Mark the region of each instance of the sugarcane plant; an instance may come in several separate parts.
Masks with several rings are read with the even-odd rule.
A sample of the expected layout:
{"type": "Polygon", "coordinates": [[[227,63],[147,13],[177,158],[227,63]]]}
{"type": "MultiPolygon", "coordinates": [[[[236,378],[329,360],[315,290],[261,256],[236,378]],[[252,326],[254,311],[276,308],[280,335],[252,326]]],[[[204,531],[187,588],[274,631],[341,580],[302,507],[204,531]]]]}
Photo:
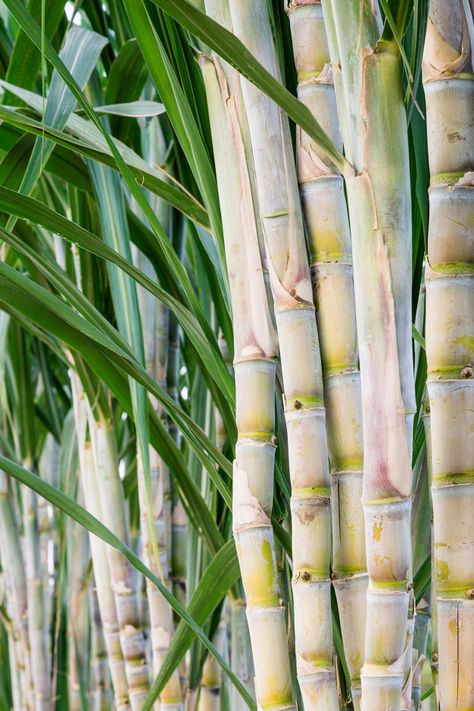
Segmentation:
{"type": "Polygon", "coordinates": [[[86,2],[2,0],[0,15],[0,711],[340,711],[472,711],[474,707],[474,377],[474,6],[472,0],[94,0],[86,2]]]}

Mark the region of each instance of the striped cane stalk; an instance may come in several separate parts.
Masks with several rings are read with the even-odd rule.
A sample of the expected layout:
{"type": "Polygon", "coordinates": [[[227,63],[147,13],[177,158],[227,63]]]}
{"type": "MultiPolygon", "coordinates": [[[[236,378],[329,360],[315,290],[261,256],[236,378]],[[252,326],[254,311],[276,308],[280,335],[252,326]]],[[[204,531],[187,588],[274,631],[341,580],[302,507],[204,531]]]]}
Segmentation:
{"type": "MultiPolygon", "coordinates": [[[[321,153],[315,143],[303,131],[298,131],[298,178],[307,234],[322,360],[329,454],[331,467],[333,551],[332,572],[339,610],[345,654],[351,677],[352,698],[356,709],[360,703],[360,673],[364,656],[367,578],[365,558],[364,516],[361,502],[363,457],[361,401],[353,284],[350,230],[342,177],[321,153]]],[[[319,0],[291,0],[288,7],[298,81],[298,97],[310,110],[341,152],[342,146],[338,124],[334,86],[321,4],[319,0]]]]}
{"type": "Polygon", "coordinates": [[[438,703],[441,711],[474,708],[474,528],[474,378],[474,63],[474,9],[472,3],[457,0],[448,4],[431,0],[423,60],[430,176],[430,216],[426,278],[426,338],[431,429],[434,556],[436,579],[439,687],[438,703]]]}
{"type": "MultiPolygon", "coordinates": [[[[295,623],[295,643],[298,679],[306,709],[338,709],[332,633],[330,564],[331,536],[330,484],[321,363],[309,265],[307,256],[298,188],[287,119],[277,106],[252,84],[242,79],[242,91],[247,117],[255,169],[260,214],[280,348],[292,494],[293,591],[295,623]]],[[[276,77],[280,75],[266,2],[230,1],[234,31],[256,58],[276,77]]]]}
{"type": "MultiPolygon", "coordinates": [[[[276,336],[272,325],[259,249],[258,226],[244,140],[246,127],[242,120],[238,76],[215,56],[203,57],[201,63],[208,101],[232,304],[234,335],[234,368],[236,384],[236,418],[238,433],[233,483],[233,528],[247,605],[247,613],[255,670],[256,695],[260,709],[293,709],[285,614],[278,592],[274,536],[271,519],[275,446],[274,437],[276,336]]],[[[228,27],[230,23],[226,2],[206,2],[206,11],[228,27]]]]}
{"type": "Polygon", "coordinates": [[[395,40],[380,39],[380,27],[375,5],[366,1],[352,0],[345,4],[323,0],[339,109],[344,115],[343,122],[346,153],[353,166],[353,172],[347,170],[346,179],[352,234],[356,312],[360,359],[364,457],[363,499],[365,518],[367,567],[369,576],[365,660],[362,670],[362,709],[366,711],[385,708],[400,709],[406,669],[411,667],[411,649],[408,616],[411,597],[411,542],[410,537],[411,451],[413,416],[415,408],[411,336],[411,216],[407,132],[398,49],[395,40]]]}

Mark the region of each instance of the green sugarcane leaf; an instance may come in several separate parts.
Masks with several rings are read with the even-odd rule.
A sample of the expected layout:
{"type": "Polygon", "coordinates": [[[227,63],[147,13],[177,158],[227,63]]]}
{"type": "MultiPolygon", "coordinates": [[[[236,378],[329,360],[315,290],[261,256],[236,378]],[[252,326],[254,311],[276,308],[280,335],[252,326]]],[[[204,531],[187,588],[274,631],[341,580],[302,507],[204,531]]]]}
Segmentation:
{"type": "MultiPolygon", "coordinates": [[[[207,566],[188,605],[188,612],[201,627],[209,619],[214,611],[222,601],[227,593],[239,578],[239,567],[234,540],[229,540],[219,551],[207,566]]],[[[193,632],[184,622],[180,622],[172,639],[168,653],[152,686],[149,697],[156,698],[160,694],[173,672],[177,668],[190,646],[195,636],[193,632]]],[[[145,707],[151,709],[151,705],[145,707]]]]}
{"type": "MultiPolygon", "coordinates": [[[[153,210],[144,196],[112,138],[99,120],[92,107],[82,93],[76,81],[58,55],[51,43],[43,37],[40,28],[31,16],[17,0],[5,0],[6,5],[19,24],[38,47],[43,49],[45,56],[61,76],[76,98],[78,103],[95,126],[103,135],[119,169],[132,195],[164,248],[164,252],[168,258],[172,259],[170,252],[175,256],[174,252],[169,244],[166,236],[153,210]]],[[[199,306],[187,273],[177,259],[174,266],[191,303],[199,310],[199,306]]],[[[77,115],[76,120],[81,119],[77,115]]]]}
{"type": "MultiPolygon", "coordinates": [[[[97,63],[101,52],[107,41],[104,37],[74,25],[67,34],[65,44],[60,55],[61,59],[71,72],[81,89],[88,80],[97,63]]],[[[44,113],[44,124],[59,129],[63,129],[76,104],[75,98],[58,74],[54,71],[44,113]]],[[[41,137],[37,139],[25,170],[19,191],[25,194],[30,194],[35,186],[41,174],[43,168],[54,149],[54,143],[45,140],[41,137]]],[[[7,223],[7,229],[12,230],[16,219],[11,217],[7,223]]]]}
{"type": "MultiPolygon", "coordinates": [[[[34,135],[44,137],[68,150],[94,160],[105,165],[116,168],[116,163],[111,153],[95,148],[89,144],[65,133],[44,125],[35,119],[25,116],[7,107],[0,106],[0,119],[15,127],[22,132],[26,131],[34,135]]],[[[163,180],[153,172],[153,168],[137,156],[140,167],[128,162],[128,168],[140,184],[177,209],[196,223],[202,225],[205,229],[209,228],[207,216],[203,209],[197,201],[163,180]]],[[[74,116],[75,121],[84,121],[78,116],[74,116]]]]}
{"type": "MultiPolygon", "coordinates": [[[[18,84],[26,88],[33,88],[37,79],[41,63],[41,53],[25,32],[20,31],[15,40],[6,75],[6,79],[13,84],[18,84]]],[[[58,27],[64,12],[65,0],[48,0],[48,11],[44,13],[44,30],[45,36],[52,39],[58,27]]],[[[40,22],[45,0],[33,0],[29,4],[29,10],[34,18],[40,22]]],[[[16,101],[12,95],[7,95],[6,102],[16,101]]]]}
{"type": "Polygon", "coordinates": [[[167,114],[187,159],[207,209],[214,236],[216,240],[222,266],[226,263],[216,179],[210,156],[184,91],[173,66],[160,38],[154,28],[143,0],[123,0],[126,10],[152,80],[166,109],[167,114]]]}
{"type": "MultiPolygon", "coordinates": [[[[111,141],[124,157],[144,186],[153,189],[153,185],[160,187],[167,184],[156,178],[150,182],[149,172],[153,169],[142,158],[138,156],[126,146],[115,139],[110,138],[106,132],[107,140],[105,140],[96,126],[76,115],[72,115],[68,121],[68,127],[76,133],[79,137],[88,142],[92,142],[94,146],[111,154],[108,142],[111,141]]],[[[188,276],[152,211],[151,212],[151,223],[155,230],[162,259],[166,261],[167,265],[176,275],[177,280],[185,291],[189,302],[197,312],[200,308],[188,276]]],[[[41,113],[41,98],[31,92],[26,92],[18,87],[9,87],[14,91],[34,109],[41,113]]],[[[13,116],[8,109],[0,107],[0,118],[6,115],[8,120],[12,123],[27,125],[30,129],[34,128],[33,120],[20,117],[14,112],[13,116]]],[[[103,160],[103,152],[98,156],[96,152],[81,145],[75,145],[77,150],[99,161],[114,166],[113,160],[103,160]]],[[[137,195],[129,185],[144,213],[148,215],[151,209],[140,191],[137,195]]],[[[45,128],[41,125],[41,129],[37,128],[38,135],[47,134],[49,138],[53,129],[45,128]]],[[[225,282],[221,279],[222,288],[225,288],[225,282]]],[[[185,197],[189,204],[192,199],[185,197]]],[[[196,208],[193,204],[193,212],[196,213],[196,208]]],[[[58,137],[56,132],[56,141],[58,137]]]]}
{"type": "Polygon", "coordinates": [[[414,324],[412,324],[412,336],[414,340],[418,343],[423,350],[426,350],[426,344],[425,339],[421,333],[418,330],[414,324]]]}
{"type": "MultiPolygon", "coordinates": [[[[198,457],[206,468],[227,505],[231,508],[231,497],[227,486],[216,469],[215,464],[231,477],[231,464],[210,440],[202,430],[146,372],[144,368],[139,364],[124,341],[118,335],[113,338],[74,311],[60,299],[7,265],[0,262],[0,297],[4,303],[23,312],[27,317],[77,350],[90,352],[90,346],[96,344],[101,352],[109,358],[113,358],[121,370],[145,387],[160,403],[181,430],[198,457]],[[31,310],[32,297],[36,303],[44,308],[31,310]]],[[[102,371],[98,375],[107,381],[102,371]]],[[[2,235],[6,237],[8,233],[1,231],[2,235]]]]}
{"type": "MultiPolygon", "coordinates": [[[[77,99],[78,103],[95,126],[103,135],[119,169],[130,191],[163,247],[164,254],[171,260],[175,254],[168,242],[167,238],[152,208],[146,199],[123,158],[115,143],[96,115],[92,107],[82,93],[76,81],[62,61],[49,41],[43,37],[40,29],[35,21],[18,0],[5,0],[6,5],[19,24],[37,46],[43,49],[45,56],[58,72],[77,99]]],[[[199,305],[186,272],[177,259],[174,266],[182,282],[190,302],[198,310],[199,305]]]]}
{"type": "Polygon", "coordinates": [[[121,48],[109,71],[105,93],[105,97],[108,104],[120,102],[127,98],[128,100],[139,98],[147,76],[147,71],[137,42],[134,38],[125,42],[121,48]]]}
{"type": "MultiPolygon", "coordinates": [[[[179,493],[190,522],[204,538],[211,554],[215,554],[224,542],[221,534],[197,486],[189,474],[182,454],[167,431],[151,404],[149,410],[151,443],[166,463],[178,485],[179,493]]],[[[56,315],[43,308],[37,319],[44,328],[66,342],[77,350],[80,349],[90,366],[98,376],[110,389],[128,415],[133,416],[128,376],[116,366],[114,360],[97,348],[90,340],[73,329],[65,322],[61,322],[56,315]]],[[[3,301],[0,293],[0,307],[21,324],[23,328],[42,340],[54,351],[55,345],[53,339],[16,309],[12,305],[13,298],[3,301]]],[[[22,305],[24,311],[30,312],[32,300],[30,296],[27,306],[22,305]]],[[[82,367],[79,374],[84,383],[86,375],[82,367]]],[[[70,365],[67,359],[63,356],[66,364],[70,365]]],[[[0,292],[2,284],[0,280],[0,292]]]]}
{"type": "Polygon", "coordinates": [[[237,37],[185,0],[152,0],[160,7],[194,35],[215,51],[244,76],[275,101],[310,137],[314,139],[330,160],[341,170],[348,166],[348,162],[325,133],[308,108],[297,99],[258,62],[237,37]]]}
{"type": "MultiPolygon", "coordinates": [[[[118,176],[109,168],[90,162],[90,170],[96,191],[104,241],[128,262],[132,260],[130,238],[123,194],[118,176]]],[[[136,286],[135,282],[122,270],[108,262],[108,269],[112,295],[119,331],[130,346],[140,364],[146,368],[145,353],[141,317],[136,286]]],[[[145,484],[145,503],[149,532],[149,538],[156,561],[160,570],[159,553],[153,521],[152,486],[151,481],[147,403],[146,390],[131,378],[130,386],[139,453],[142,464],[145,484]]]]}
{"type": "MultiPolygon", "coordinates": [[[[13,214],[22,219],[27,219],[40,225],[117,266],[163,303],[175,316],[195,348],[198,355],[225,397],[233,405],[235,397],[232,380],[219,352],[217,343],[212,347],[209,343],[209,333],[203,331],[199,323],[192,313],[120,254],[86,230],[75,223],[67,219],[35,200],[0,186],[0,210],[13,214]]],[[[5,235],[5,241],[32,258],[36,255],[14,235],[5,235]]],[[[38,255],[46,269],[57,270],[56,264],[49,265],[38,255]]]]}
{"type": "MultiPolygon", "coordinates": [[[[33,133],[18,131],[15,127],[4,122],[0,129],[0,150],[6,152],[0,163],[0,172],[7,174],[13,171],[18,171],[17,183],[11,183],[0,177],[0,184],[12,187],[19,186],[27,159],[20,163],[20,157],[16,155],[16,151],[23,151],[27,157],[31,152],[34,140],[33,133]]],[[[89,176],[83,161],[79,156],[74,154],[71,150],[67,150],[56,144],[55,150],[49,158],[45,166],[45,171],[73,185],[83,191],[90,192],[91,188],[89,176]]]]}
{"type": "Polygon", "coordinates": [[[99,114],[108,114],[117,116],[137,118],[147,118],[162,115],[166,110],[164,105],[158,102],[147,100],[142,100],[140,101],[136,101],[98,106],[94,107],[95,112],[99,114]]]}
{"type": "Polygon", "coordinates": [[[420,700],[423,701],[427,699],[436,692],[434,687],[432,687],[426,691],[421,695],[420,700]]]}
{"type": "MultiPolygon", "coordinates": [[[[136,570],[150,580],[158,589],[171,607],[193,634],[197,636],[213,656],[251,709],[256,710],[256,706],[243,685],[202,630],[199,623],[193,617],[129,547],[127,546],[103,524],[67,495],[14,462],[0,455],[0,469],[37,493],[66,514],[75,521],[109,545],[122,553],[136,570]]],[[[151,691],[143,707],[143,711],[151,709],[159,695],[151,691]]]]}
{"type": "Polygon", "coordinates": [[[35,462],[36,424],[34,414],[34,395],[31,378],[31,365],[30,338],[17,322],[11,321],[9,329],[9,339],[11,362],[17,388],[17,396],[15,404],[16,414],[16,420],[18,424],[18,436],[22,461],[35,462]]]}

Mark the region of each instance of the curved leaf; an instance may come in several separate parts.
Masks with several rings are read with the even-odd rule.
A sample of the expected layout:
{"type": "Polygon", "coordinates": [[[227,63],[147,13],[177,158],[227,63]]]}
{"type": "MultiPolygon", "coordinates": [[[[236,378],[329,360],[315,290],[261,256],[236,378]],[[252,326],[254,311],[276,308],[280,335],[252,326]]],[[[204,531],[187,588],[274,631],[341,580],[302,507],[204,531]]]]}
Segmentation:
{"type": "Polygon", "coordinates": [[[275,101],[310,137],[314,139],[332,162],[341,170],[348,165],[347,161],[321,127],[307,107],[297,99],[260,64],[237,37],[185,0],[153,0],[155,3],[193,34],[215,51],[244,76],[275,101]]]}

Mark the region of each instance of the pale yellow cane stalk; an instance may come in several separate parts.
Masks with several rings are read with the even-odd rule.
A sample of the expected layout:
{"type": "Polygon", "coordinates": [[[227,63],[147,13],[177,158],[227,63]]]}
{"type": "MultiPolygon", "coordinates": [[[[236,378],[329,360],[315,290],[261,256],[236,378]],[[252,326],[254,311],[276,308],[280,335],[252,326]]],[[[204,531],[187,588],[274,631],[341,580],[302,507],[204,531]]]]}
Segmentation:
{"type": "Polygon", "coordinates": [[[449,3],[431,0],[423,60],[430,176],[430,217],[426,279],[426,347],[428,367],[428,392],[430,401],[434,554],[436,577],[438,652],[438,700],[440,711],[462,711],[474,708],[474,383],[473,374],[474,352],[474,7],[467,1],[459,0],[449,3]]]}
{"type": "MultiPolygon", "coordinates": [[[[89,539],[94,575],[95,584],[109,666],[114,694],[115,708],[119,711],[131,711],[125,664],[121,646],[119,624],[106,549],[106,544],[91,533],[89,539]]],[[[95,471],[95,466],[90,442],[86,440],[87,418],[87,401],[80,382],[76,374],[72,373],[71,380],[76,430],[78,441],[80,480],[84,495],[85,507],[94,516],[100,520],[103,518],[100,504],[98,487],[95,471]]]]}
{"type": "MultiPolygon", "coordinates": [[[[117,551],[108,546],[106,550],[112,587],[114,594],[120,633],[120,641],[124,660],[132,711],[139,711],[148,693],[149,681],[149,671],[146,658],[144,637],[141,629],[137,595],[137,579],[131,564],[117,551]]],[[[101,512],[104,524],[124,542],[128,540],[122,485],[119,476],[118,464],[114,434],[111,422],[103,416],[94,416],[89,406],[88,418],[101,512]]]]}
{"type": "MultiPolygon", "coordinates": [[[[128,529],[126,519],[123,487],[120,480],[117,454],[112,423],[103,412],[88,402],[77,375],[71,372],[75,420],[80,456],[87,457],[88,462],[80,465],[86,508],[92,512],[94,506],[98,518],[123,542],[128,543],[128,529]],[[90,442],[86,440],[86,427],[88,423],[90,442]],[[90,450],[94,464],[90,464],[90,450]]],[[[115,549],[106,545],[105,552],[119,631],[120,645],[124,663],[129,703],[132,711],[139,711],[148,694],[149,686],[149,672],[144,635],[141,628],[137,592],[137,579],[131,564],[115,549]]],[[[75,262],[76,280],[81,289],[81,273],[77,249],[72,248],[75,262]]],[[[116,697],[116,704],[126,703],[121,677],[118,677],[119,693],[116,697]]],[[[58,261],[65,258],[57,247],[56,252],[58,261]]],[[[95,576],[103,573],[94,565],[95,576]]]]}
{"type": "Polygon", "coordinates": [[[23,562],[23,555],[20,544],[20,538],[7,477],[4,472],[0,471],[0,557],[5,587],[8,594],[8,612],[11,618],[10,646],[13,660],[12,675],[17,671],[18,686],[22,707],[27,711],[34,711],[34,703],[30,648],[28,629],[28,616],[25,572],[23,562]]]}
{"type": "MultiPolygon", "coordinates": [[[[208,654],[204,662],[201,679],[197,711],[220,711],[222,700],[222,670],[214,657],[208,654]]],[[[218,408],[214,406],[214,433],[216,445],[222,452],[226,439],[226,432],[222,416],[218,408]]],[[[214,635],[213,641],[221,656],[227,658],[227,627],[225,622],[222,618],[214,635]]],[[[203,469],[201,476],[201,490],[204,500],[211,504],[209,473],[203,469]]],[[[221,334],[219,334],[219,348],[224,361],[229,368],[230,355],[227,346],[221,334]]],[[[206,432],[210,429],[211,404],[209,394],[207,393],[204,407],[206,411],[206,432]]]]}
{"type": "MultiPolygon", "coordinates": [[[[295,644],[298,679],[306,709],[337,710],[338,706],[332,633],[330,564],[331,540],[330,484],[321,363],[309,265],[307,255],[298,187],[287,118],[274,102],[248,81],[241,80],[255,170],[259,208],[280,348],[288,442],[289,464],[292,492],[293,591],[295,626],[295,644]]],[[[267,70],[278,79],[280,75],[266,1],[230,0],[233,31],[267,70]]]]}
{"type": "MultiPolygon", "coordinates": [[[[38,523],[40,538],[40,550],[44,597],[45,613],[45,625],[46,645],[49,646],[49,632],[52,620],[54,600],[54,590],[55,578],[51,573],[56,571],[51,569],[51,563],[54,567],[57,562],[57,538],[54,519],[55,513],[53,507],[42,497],[38,496],[38,523]]],[[[47,434],[39,464],[39,471],[42,479],[54,486],[58,485],[59,446],[52,434],[47,434]]]]}
{"type": "MultiPolygon", "coordinates": [[[[221,711],[222,695],[221,697],[222,675],[222,671],[220,667],[213,656],[208,655],[204,663],[197,711],[221,711]]],[[[227,630],[225,622],[221,621],[214,636],[213,642],[221,655],[225,657],[227,642],[227,630]]]]}
{"type": "MultiPolygon", "coordinates": [[[[361,502],[363,456],[361,399],[353,284],[350,230],[342,177],[323,155],[315,143],[300,129],[297,133],[297,164],[301,198],[306,226],[323,370],[328,443],[331,468],[333,551],[332,569],[333,581],[337,597],[346,659],[351,677],[352,698],[356,710],[360,703],[360,673],[364,657],[367,577],[365,558],[364,516],[361,502]]],[[[329,52],[320,0],[290,0],[288,7],[298,81],[298,97],[307,106],[341,152],[342,144],[339,129],[332,69],[329,63],[329,52]]]]}
{"type": "MultiPolygon", "coordinates": [[[[254,696],[255,692],[253,678],[254,678],[251,645],[247,620],[245,613],[245,601],[238,599],[231,602],[231,669],[236,673],[251,695],[254,696]]],[[[241,696],[234,687],[231,691],[231,707],[233,711],[246,711],[247,707],[241,696]]]]}
{"type": "MultiPolygon", "coordinates": [[[[253,194],[243,136],[246,128],[241,122],[239,83],[237,75],[216,57],[202,57],[202,67],[207,95],[217,176],[232,304],[234,332],[234,367],[236,383],[236,418],[238,433],[233,483],[233,527],[247,604],[247,616],[254,660],[257,701],[261,709],[293,709],[285,613],[278,591],[274,537],[270,516],[273,501],[275,381],[276,336],[272,325],[261,261],[253,194]]],[[[208,13],[223,24],[229,26],[228,6],[221,2],[208,2],[205,7],[208,13]]]]}
{"type": "MultiPolygon", "coordinates": [[[[28,627],[32,675],[34,691],[34,705],[35,711],[51,711],[52,706],[50,658],[48,640],[45,630],[45,605],[40,555],[37,503],[38,498],[35,492],[25,486],[21,489],[23,515],[24,545],[24,556],[26,580],[28,627]]],[[[25,461],[24,468],[31,468],[31,463],[25,461]]]]}
{"type": "Polygon", "coordinates": [[[97,592],[94,580],[89,590],[89,606],[92,612],[91,621],[92,687],[91,695],[92,699],[92,707],[93,711],[108,711],[110,705],[109,703],[110,687],[108,667],[107,651],[97,592]]]}
{"type": "MultiPolygon", "coordinates": [[[[69,707],[70,711],[82,711],[82,698],[81,685],[86,689],[87,679],[86,672],[88,664],[89,622],[89,592],[90,576],[88,572],[90,554],[89,550],[87,529],[72,521],[68,521],[67,542],[68,559],[67,596],[68,626],[68,663],[69,707]]],[[[83,505],[82,496],[78,496],[79,503],[83,505]]]]}
{"type": "Polygon", "coordinates": [[[11,635],[8,635],[8,653],[9,657],[11,685],[13,706],[13,711],[22,711],[22,694],[20,676],[20,671],[18,667],[18,661],[15,647],[15,643],[11,635]]]}
{"type": "Polygon", "coordinates": [[[345,3],[323,0],[326,27],[330,35],[330,47],[338,105],[342,118],[345,149],[354,169],[345,171],[352,235],[356,313],[360,360],[364,456],[363,500],[365,517],[367,566],[369,575],[365,660],[362,670],[362,711],[401,710],[405,671],[411,668],[411,642],[408,622],[411,570],[410,510],[411,506],[411,449],[413,414],[415,407],[411,335],[411,216],[407,130],[398,49],[395,42],[380,41],[381,28],[374,4],[366,0],[351,0],[345,3]]]}

